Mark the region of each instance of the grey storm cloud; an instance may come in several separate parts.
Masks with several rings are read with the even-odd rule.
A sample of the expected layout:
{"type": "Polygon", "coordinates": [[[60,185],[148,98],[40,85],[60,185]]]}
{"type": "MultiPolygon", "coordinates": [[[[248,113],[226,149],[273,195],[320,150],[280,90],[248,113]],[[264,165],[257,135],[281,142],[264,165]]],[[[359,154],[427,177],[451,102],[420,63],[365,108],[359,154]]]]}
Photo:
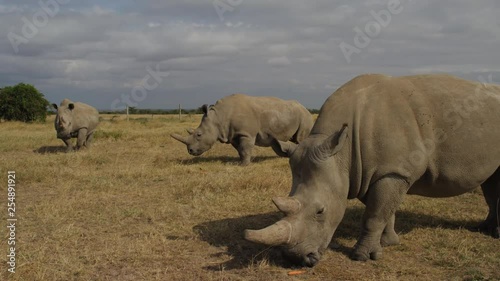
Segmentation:
{"type": "Polygon", "coordinates": [[[167,1],[154,0],[140,1],[88,1],[84,3],[74,0],[0,1],[0,87],[24,82],[34,84],[53,103],[65,98],[86,102],[100,109],[110,109],[115,100],[136,95],[135,104],[141,108],[174,108],[181,104],[186,108],[195,108],[205,103],[211,103],[228,94],[239,92],[255,95],[266,95],[297,100],[310,108],[318,108],[335,89],[355,76],[364,73],[382,73],[390,75],[405,75],[419,73],[445,72],[476,80],[480,77],[492,77],[493,81],[500,81],[500,57],[497,50],[500,45],[500,5],[497,0],[461,1],[366,0],[362,1],[265,1],[261,0],[167,1]],[[355,48],[347,60],[341,44],[355,48]],[[151,69],[156,69],[165,76],[155,81],[151,75],[151,69]],[[399,13],[388,13],[390,5],[397,5],[399,13]],[[39,5],[44,2],[48,9],[39,5]]]}

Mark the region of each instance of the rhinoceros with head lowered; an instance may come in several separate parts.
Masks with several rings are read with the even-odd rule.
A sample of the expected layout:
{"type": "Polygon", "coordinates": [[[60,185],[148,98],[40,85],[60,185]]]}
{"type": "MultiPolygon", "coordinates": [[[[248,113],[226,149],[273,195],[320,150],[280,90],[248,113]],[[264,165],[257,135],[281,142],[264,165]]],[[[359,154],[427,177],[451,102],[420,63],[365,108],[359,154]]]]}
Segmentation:
{"type": "Polygon", "coordinates": [[[308,266],[315,265],[329,244],[345,212],[347,200],[357,198],[366,205],[361,234],[352,252],[351,258],[358,260],[376,259],[381,256],[382,247],[399,243],[399,239],[394,229],[395,213],[407,193],[430,197],[449,197],[463,194],[481,185],[489,210],[486,219],[478,228],[496,237],[499,236],[498,217],[500,189],[500,86],[472,82],[446,75],[426,75],[395,77],[374,74],[358,76],[341,87],[326,100],[308,138],[298,145],[274,141],[275,148],[288,156],[292,175],[292,187],[288,197],[275,197],[273,203],[285,214],[285,218],[261,230],[245,230],[245,238],[250,241],[271,245],[283,245],[284,256],[297,263],[308,266]]]}
{"type": "Polygon", "coordinates": [[[250,163],[254,145],[261,146],[270,146],[274,138],[283,141],[290,141],[299,143],[307,137],[313,124],[312,116],[306,108],[296,101],[287,101],[272,97],[254,97],[241,94],[234,94],[218,100],[214,106],[202,105],[204,115],[198,128],[194,130],[190,129],[188,138],[177,134],[170,135],[175,139],[187,145],[187,149],[190,155],[198,156],[208,150],[218,141],[222,143],[230,143],[238,151],[241,165],[246,165],[250,163]]]}
{"type": "Polygon", "coordinates": [[[90,146],[94,133],[99,122],[99,112],[92,106],[79,102],[73,102],[68,99],[64,99],[60,104],[60,107],[53,103],[52,105],[57,111],[54,124],[57,134],[57,138],[61,139],[67,146],[67,151],[71,151],[74,149],[70,138],[77,138],[77,143],[76,148],[77,150],[84,147],[88,148],[90,146]]]}

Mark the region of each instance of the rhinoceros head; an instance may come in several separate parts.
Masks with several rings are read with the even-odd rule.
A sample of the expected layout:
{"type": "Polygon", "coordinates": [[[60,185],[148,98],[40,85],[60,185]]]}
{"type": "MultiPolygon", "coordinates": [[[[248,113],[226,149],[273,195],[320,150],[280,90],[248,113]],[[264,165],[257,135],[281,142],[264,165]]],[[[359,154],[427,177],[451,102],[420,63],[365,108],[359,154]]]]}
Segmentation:
{"type": "Polygon", "coordinates": [[[348,192],[348,179],[344,176],[342,164],[337,162],[334,155],[338,153],[344,144],[347,136],[347,131],[345,126],[340,132],[329,137],[321,136],[311,136],[297,146],[287,143],[275,142],[283,153],[290,156],[290,164],[292,172],[292,189],[289,197],[277,197],[272,199],[277,208],[285,214],[284,218],[272,225],[260,230],[245,230],[245,239],[254,242],[275,246],[283,246],[283,255],[294,263],[312,267],[319,261],[322,254],[327,248],[337,227],[342,219],[346,208],[348,192]]]}
{"type": "Polygon", "coordinates": [[[171,134],[171,137],[183,143],[187,146],[188,153],[195,156],[199,156],[200,155],[211,148],[217,140],[218,135],[218,131],[216,122],[215,113],[213,108],[207,105],[203,105],[202,107],[204,114],[202,118],[202,121],[198,128],[194,129],[188,129],[189,137],[184,137],[177,134],[171,134]]]}
{"type": "Polygon", "coordinates": [[[73,117],[74,103],[66,99],[64,99],[61,103],[59,107],[55,104],[51,105],[57,110],[57,114],[55,118],[55,128],[57,133],[57,137],[62,139],[66,139],[71,137],[71,133],[73,130],[73,117]]]}

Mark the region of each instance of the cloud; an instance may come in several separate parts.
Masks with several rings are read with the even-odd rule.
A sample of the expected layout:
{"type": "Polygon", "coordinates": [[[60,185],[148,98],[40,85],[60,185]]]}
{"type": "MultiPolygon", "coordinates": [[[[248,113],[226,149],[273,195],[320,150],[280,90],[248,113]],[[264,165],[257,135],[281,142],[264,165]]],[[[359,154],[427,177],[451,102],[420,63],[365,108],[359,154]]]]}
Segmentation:
{"type": "Polygon", "coordinates": [[[158,65],[171,73],[139,106],[143,108],[176,107],[179,102],[186,108],[194,108],[204,103],[213,103],[222,96],[237,92],[243,92],[253,95],[272,95],[287,99],[297,99],[309,108],[319,108],[332,91],[355,76],[366,72],[396,75],[429,72],[447,72],[472,79],[488,70],[495,74],[500,73],[498,50],[500,43],[500,33],[497,16],[500,12],[500,6],[496,0],[481,0],[472,2],[464,0],[424,1],[401,0],[403,11],[391,17],[391,22],[348,64],[339,47],[340,42],[354,42],[356,26],[362,28],[374,17],[370,14],[387,8],[387,0],[341,1],[322,0],[307,2],[297,0],[283,1],[244,1],[225,12],[222,22],[211,1],[166,1],[156,0],[134,1],[71,1],[49,20],[28,43],[19,45],[19,52],[15,53],[8,38],[9,33],[21,34],[26,19],[33,23],[33,15],[41,9],[38,2],[23,0],[15,2],[0,0],[0,87],[21,82],[32,83],[44,93],[49,100],[56,102],[65,97],[90,103],[102,109],[110,108],[111,101],[128,92],[148,74],[147,69],[158,65]]]}
{"type": "Polygon", "coordinates": [[[267,62],[268,64],[274,67],[283,67],[287,66],[291,64],[290,60],[285,56],[280,56],[282,57],[278,57],[270,58],[267,62]]]}

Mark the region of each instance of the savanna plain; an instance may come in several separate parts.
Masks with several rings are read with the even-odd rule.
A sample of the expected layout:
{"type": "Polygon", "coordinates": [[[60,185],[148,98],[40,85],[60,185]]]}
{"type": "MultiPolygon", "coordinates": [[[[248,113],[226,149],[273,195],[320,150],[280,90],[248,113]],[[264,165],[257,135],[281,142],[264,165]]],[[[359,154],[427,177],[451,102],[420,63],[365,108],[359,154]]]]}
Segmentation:
{"type": "Polygon", "coordinates": [[[278,249],[250,243],[243,239],[243,230],[247,228],[258,229],[272,223],[282,216],[272,204],[271,197],[288,195],[291,185],[291,176],[287,159],[277,157],[270,148],[256,148],[254,161],[247,167],[238,166],[238,154],[230,145],[218,144],[200,157],[193,157],[188,154],[184,145],[170,138],[170,133],[186,134],[184,129],[196,127],[202,119],[200,115],[169,116],[133,115],[129,121],[118,115],[101,115],[102,120],[90,149],[65,154],[62,141],[56,139],[52,116],[44,123],[27,124],[16,122],[0,122],[0,179],[1,225],[1,280],[500,280],[500,240],[468,230],[481,222],[488,212],[480,189],[457,197],[440,199],[407,196],[396,216],[396,231],[400,234],[401,245],[385,248],[381,261],[355,262],[347,257],[358,236],[364,208],[358,201],[352,200],[328,250],[318,265],[299,275],[289,276],[294,267],[283,260],[278,249]],[[9,170],[16,172],[16,253],[17,261],[15,274],[7,273],[7,174],[9,170]]]}

